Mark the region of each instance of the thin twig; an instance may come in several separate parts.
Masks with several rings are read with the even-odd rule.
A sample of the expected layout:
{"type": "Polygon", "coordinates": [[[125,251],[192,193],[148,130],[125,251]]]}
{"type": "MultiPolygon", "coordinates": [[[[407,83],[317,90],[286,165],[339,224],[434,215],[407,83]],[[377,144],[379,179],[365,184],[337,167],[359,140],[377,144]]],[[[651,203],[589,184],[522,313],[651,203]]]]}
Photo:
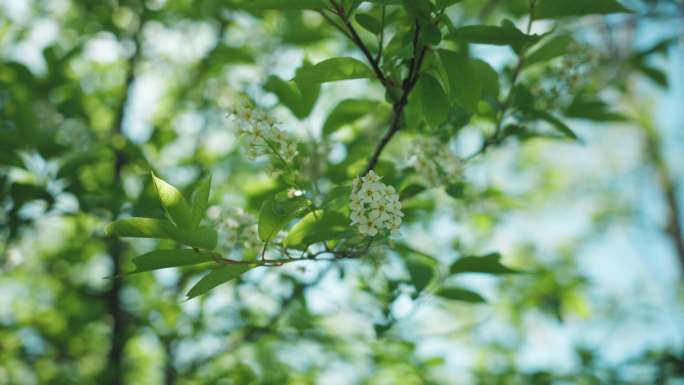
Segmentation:
{"type": "Polygon", "coordinates": [[[364,172],[366,174],[375,167],[385,147],[399,130],[401,126],[401,120],[404,108],[408,102],[408,98],[410,93],[413,89],[418,79],[420,70],[428,47],[423,47],[416,60],[416,55],[418,52],[418,41],[420,33],[420,26],[417,21],[416,24],[413,41],[414,47],[414,57],[410,60],[409,67],[409,73],[403,83],[403,91],[401,97],[393,106],[394,111],[391,123],[389,128],[376,147],[364,172]]]}
{"type": "Polygon", "coordinates": [[[265,266],[278,267],[289,263],[305,261],[336,261],[344,259],[357,259],[367,253],[371,245],[370,241],[365,247],[357,250],[324,250],[313,253],[305,253],[298,257],[289,257],[289,253],[287,258],[268,259],[263,256],[258,260],[237,260],[223,257],[217,253],[213,253],[211,254],[214,261],[220,264],[248,265],[259,266],[265,266]],[[333,255],[333,258],[319,258],[319,256],[327,254],[333,255]]]}
{"type": "Polygon", "coordinates": [[[334,27],[345,35],[351,40],[353,40],[351,35],[341,26],[334,21],[330,16],[325,13],[325,10],[320,10],[319,12],[323,18],[327,21],[334,27]]]}
{"type": "Polygon", "coordinates": [[[376,76],[385,87],[389,87],[390,83],[379,66],[379,62],[373,56],[368,48],[363,42],[345,12],[343,6],[333,0],[329,0],[334,9],[333,11],[338,15],[349,33],[347,35],[352,41],[362,52],[371,66],[376,76]]]}
{"type": "MultiPolygon", "coordinates": [[[[506,97],[501,105],[500,110],[497,115],[494,132],[491,137],[485,139],[479,149],[475,152],[467,156],[462,160],[469,161],[484,153],[493,145],[498,145],[503,139],[501,136],[502,133],[503,123],[513,98],[514,90],[525,63],[525,52],[526,47],[522,47],[518,55],[517,62],[511,78],[511,83],[506,97]]],[[[526,33],[528,36],[531,32],[532,24],[534,20],[534,10],[537,0],[530,0],[530,13],[526,29],[526,33]]]]}

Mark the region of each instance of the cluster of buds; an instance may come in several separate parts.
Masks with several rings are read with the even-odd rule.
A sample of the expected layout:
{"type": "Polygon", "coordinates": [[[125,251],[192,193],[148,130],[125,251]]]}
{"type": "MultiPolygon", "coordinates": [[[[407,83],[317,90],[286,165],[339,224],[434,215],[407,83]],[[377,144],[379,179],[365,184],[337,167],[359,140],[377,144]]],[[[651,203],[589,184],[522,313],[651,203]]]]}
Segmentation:
{"type": "Polygon", "coordinates": [[[398,195],[393,187],[380,182],[381,177],[377,175],[371,170],[363,177],[358,177],[353,181],[350,203],[350,217],[352,225],[356,225],[359,233],[369,236],[374,236],[383,231],[387,231],[395,235],[398,231],[401,224],[403,215],[398,195]]]}
{"type": "Polygon", "coordinates": [[[258,235],[256,220],[242,209],[237,208],[224,210],[218,223],[219,239],[219,249],[223,252],[228,252],[240,246],[246,249],[256,248],[260,246],[260,241],[258,235]]]}
{"type": "Polygon", "coordinates": [[[594,69],[601,58],[589,47],[575,43],[569,46],[569,52],[556,60],[553,61],[544,67],[540,75],[540,81],[532,87],[532,91],[535,95],[538,104],[538,108],[546,110],[559,108],[559,104],[563,104],[562,100],[577,94],[581,90],[593,83],[596,76],[594,69]]]}
{"type": "Polygon", "coordinates": [[[436,187],[442,185],[460,175],[462,171],[462,162],[444,143],[435,138],[420,138],[414,147],[413,154],[414,161],[413,164],[416,170],[417,175],[421,176],[430,187],[436,187]]]}
{"type": "Polygon", "coordinates": [[[246,137],[247,147],[246,154],[248,158],[252,160],[262,155],[272,155],[279,161],[285,164],[291,163],[298,154],[297,148],[297,144],[292,137],[277,127],[274,119],[263,111],[250,105],[245,104],[235,108],[230,114],[237,125],[238,129],[238,133],[246,137]]]}

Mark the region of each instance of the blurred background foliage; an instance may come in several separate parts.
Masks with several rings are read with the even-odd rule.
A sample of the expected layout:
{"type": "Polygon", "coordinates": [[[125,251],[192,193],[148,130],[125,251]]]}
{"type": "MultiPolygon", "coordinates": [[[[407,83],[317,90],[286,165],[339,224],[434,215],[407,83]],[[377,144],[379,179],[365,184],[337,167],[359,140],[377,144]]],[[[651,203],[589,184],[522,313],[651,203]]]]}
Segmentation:
{"type": "MultiPolygon", "coordinates": [[[[684,4],[678,0],[624,0],[635,13],[537,22],[534,27],[572,38],[575,48],[524,73],[515,104],[531,103],[546,112],[561,112],[582,143],[561,140],[533,123],[506,127],[508,136],[465,164],[464,176],[444,189],[430,189],[411,198],[405,206],[407,217],[398,251],[333,264],[305,263],[255,272],[200,298],[184,302],[183,294],[198,278],[198,269],[189,268],[118,277],[132,268],[131,258],[157,246],[157,241],[124,241],[104,237],[104,224],[123,215],[164,216],[148,177],[149,169],[190,192],[205,175],[214,174],[212,204],[216,207],[242,207],[254,213],[265,198],[282,188],[258,164],[245,159],[225,113],[247,94],[310,144],[307,156],[318,161],[332,184],[352,177],[384,130],[389,112],[379,85],[362,79],[303,90],[290,87],[297,68],[335,56],[361,56],[347,39],[312,11],[248,11],[229,1],[148,0],[3,0],[0,5],[0,365],[0,384],[680,384],[684,379],[684,350],[682,194],[684,133],[684,53],[682,43],[684,4]],[[480,292],[487,304],[475,304],[421,291],[424,277],[404,261],[425,254],[437,259],[440,278],[480,292]],[[496,252],[510,265],[531,274],[490,277],[445,274],[442,270],[458,257],[496,252]],[[365,100],[345,107],[337,103],[350,97],[365,100]]],[[[498,24],[506,17],[524,26],[528,1],[465,0],[445,12],[454,25],[498,24]]],[[[427,133],[449,143],[463,159],[478,149],[488,135],[486,104],[476,114],[453,110],[441,131],[427,133]]],[[[502,88],[509,85],[516,59],[507,47],[475,46],[472,53],[499,71],[502,88]]],[[[389,180],[414,144],[417,127],[396,138],[379,167],[389,180]]],[[[381,0],[362,7],[376,12],[381,0]]]]}

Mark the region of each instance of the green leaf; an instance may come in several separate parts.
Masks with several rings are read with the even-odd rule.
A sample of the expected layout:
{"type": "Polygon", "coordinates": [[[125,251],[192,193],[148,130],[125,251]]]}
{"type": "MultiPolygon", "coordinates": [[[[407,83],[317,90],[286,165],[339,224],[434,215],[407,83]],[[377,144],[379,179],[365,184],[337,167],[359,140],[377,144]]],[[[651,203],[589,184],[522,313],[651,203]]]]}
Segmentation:
{"type": "Polygon", "coordinates": [[[459,287],[455,287],[445,287],[441,288],[435,293],[436,295],[450,300],[454,300],[467,302],[472,303],[485,303],[486,301],[481,295],[473,291],[459,287]]]}
{"type": "Polygon", "coordinates": [[[361,4],[365,0],[347,0],[349,1],[342,2],[342,4],[345,8],[345,13],[349,15],[351,15],[361,4]]]}
{"type": "Polygon", "coordinates": [[[665,72],[654,67],[643,64],[636,67],[640,72],[649,78],[660,86],[664,88],[668,88],[668,80],[667,76],[665,72]]]}
{"type": "Polygon", "coordinates": [[[451,274],[464,273],[482,273],[498,275],[503,274],[508,274],[519,273],[519,271],[508,268],[499,261],[501,257],[499,253],[492,253],[482,256],[467,256],[459,259],[451,265],[449,270],[451,274]]]}
{"type": "Polygon", "coordinates": [[[452,51],[440,50],[439,55],[446,72],[449,79],[450,99],[457,102],[461,106],[468,111],[472,113],[476,110],[482,91],[482,83],[473,63],[470,59],[462,55],[452,51]]]}
{"type": "Polygon", "coordinates": [[[278,10],[303,10],[307,9],[316,10],[327,7],[329,3],[324,0],[234,0],[229,2],[229,4],[236,8],[240,8],[256,10],[265,10],[269,9],[278,10]]]}
{"type": "Polygon", "coordinates": [[[346,204],[349,199],[352,190],[352,186],[336,186],[329,191],[325,196],[322,206],[322,208],[336,208],[346,204]]]}
{"type": "Polygon", "coordinates": [[[225,283],[237,278],[252,268],[253,266],[242,264],[231,264],[211,270],[212,271],[199,280],[190,290],[187,294],[187,300],[204,294],[221,284],[225,283]]]}
{"type": "Polygon", "coordinates": [[[357,14],[355,18],[356,22],[368,31],[376,35],[380,34],[382,31],[382,22],[373,16],[366,14],[357,14]]]}
{"type": "Polygon", "coordinates": [[[536,5],[534,14],[536,19],[555,18],[570,16],[582,16],[594,14],[629,13],[633,12],[622,5],[618,1],[612,0],[538,0],[538,4],[536,5]]]}
{"type": "Polygon", "coordinates": [[[462,199],[464,196],[465,187],[465,183],[463,182],[456,182],[454,183],[450,183],[446,186],[445,190],[447,194],[456,199],[462,199]]]}
{"type": "Polygon", "coordinates": [[[407,259],[406,264],[410,277],[412,283],[416,290],[414,297],[424,290],[432,281],[435,274],[433,261],[426,257],[421,255],[413,255],[407,259]]]}
{"type": "Polygon", "coordinates": [[[398,252],[403,253],[409,255],[417,255],[419,261],[423,261],[431,266],[435,266],[438,262],[434,257],[420,250],[414,248],[408,244],[401,241],[395,243],[393,248],[398,252]]]}
{"type": "Polygon", "coordinates": [[[567,137],[574,140],[578,140],[579,139],[575,133],[564,123],[560,120],[552,115],[544,111],[536,110],[526,111],[526,112],[543,120],[551,124],[552,128],[553,127],[562,134],[567,137]]]}
{"type": "Polygon", "coordinates": [[[264,201],[260,209],[258,223],[258,232],[259,236],[262,241],[268,241],[289,222],[295,218],[302,210],[304,206],[304,201],[300,199],[289,199],[285,200],[269,199],[264,201]]]}
{"type": "Polygon", "coordinates": [[[445,121],[448,116],[449,110],[448,98],[438,80],[426,73],[422,73],[417,86],[417,91],[420,98],[422,110],[426,121],[430,127],[435,128],[445,121]]]}
{"type": "Polygon", "coordinates": [[[534,110],[534,96],[531,92],[525,85],[521,84],[517,84],[513,90],[513,105],[524,111],[534,110]]]}
{"type": "Polygon", "coordinates": [[[191,230],[178,228],[170,221],[165,219],[145,218],[133,217],[135,218],[127,218],[115,221],[109,224],[105,229],[106,234],[122,237],[169,239],[174,240],[185,245],[202,249],[211,250],[215,248],[217,241],[217,234],[215,230],[207,227],[191,230]]]}
{"type": "Polygon", "coordinates": [[[372,70],[364,63],[356,59],[348,57],[339,57],[325,60],[303,70],[297,74],[295,80],[299,82],[310,83],[320,83],[352,79],[369,78],[373,76],[372,70]]]}
{"type": "Polygon", "coordinates": [[[542,37],[539,35],[528,35],[519,30],[511,22],[504,22],[502,26],[482,25],[475,25],[460,27],[453,31],[450,35],[454,39],[468,43],[492,45],[506,45],[511,46],[517,53],[526,46],[533,44],[542,37]]]}
{"type": "Polygon", "coordinates": [[[592,120],[597,121],[622,121],[626,120],[626,117],[619,113],[610,110],[609,105],[599,100],[594,100],[592,99],[588,100],[579,95],[574,98],[572,102],[564,112],[564,115],[568,117],[592,120]]]}
{"type": "Polygon", "coordinates": [[[377,4],[382,5],[402,5],[404,1],[400,0],[367,0],[368,2],[377,4]]]}
{"type": "Polygon", "coordinates": [[[174,226],[169,231],[170,238],[182,244],[192,247],[208,250],[212,250],[216,247],[218,235],[215,229],[207,227],[201,227],[194,230],[180,229],[174,226]]]}
{"type": "Polygon", "coordinates": [[[348,218],[342,213],[335,211],[327,211],[317,210],[319,211],[309,213],[296,224],[292,228],[285,239],[284,244],[289,247],[298,248],[304,248],[309,245],[319,242],[344,238],[351,236],[353,232],[350,228],[348,218]]]}
{"type": "Polygon", "coordinates": [[[498,73],[485,61],[478,59],[470,59],[470,65],[476,76],[476,77],[480,84],[481,90],[481,98],[489,97],[495,100],[498,98],[500,87],[498,73]]]}
{"type": "Polygon", "coordinates": [[[160,178],[151,173],[154,184],[163,207],[174,223],[181,228],[193,228],[192,214],[189,205],[183,196],[180,191],[160,178]]]}
{"type": "Polygon", "coordinates": [[[555,36],[539,46],[531,50],[526,56],[524,62],[525,66],[531,66],[535,64],[547,61],[563,55],[567,52],[568,46],[574,42],[573,38],[568,35],[562,35],[558,36],[555,36]]]}
{"type": "Polygon", "coordinates": [[[208,176],[201,181],[199,185],[194,192],[191,201],[192,225],[193,228],[197,228],[204,217],[208,206],[211,184],[212,177],[208,176]]]}
{"type": "Polygon", "coordinates": [[[213,261],[212,253],[204,251],[197,251],[189,249],[178,249],[174,250],[158,250],[152,251],[134,258],[133,262],[136,268],[132,273],[136,273],[149,271],[166,268],[193,265],[213,261]]]}
{"type": "Polygon", "coordinates": [[[463,0],[436,0],[436,8],[439,9],[443,9],[455,4],[456,4],[462,1],[463,0]]]}
{"type": "Polygon", "coordinates": [[[417,195],[426,190],[426,188],[424,185],[417,183],[410,183],[401,189],[399,196],[401,201],[412,198],[417,195]]]}
{"type": "Polygon", "coordinates": [[[422,44],[431,45],[438,45],[442,39],[442,35],[440,29],[431,23],[428,23],[423,26],[422,32],[419,37],[422,44]]]}
{"type": "MultiPolygon", "coordinates": [[[[272,74],[267,80],[263,88],[267,91],[272,92],[278,96],[279,101],[284,105],[299,119],[304,119],[311,113],[320,93],[320,84],[314,83],[305,83],[293,81],[286,81],[272,74]]],[[[306,62],[296,71],[299,73],[306,70],[312,66],[310,63],[306,62]]]]}
{"type": "Polygon", "coordinates": [[[134,217],[132,218],[126,218],[115,221],[106,226],[105,231],[106,234],[112,236],[126,237],[149,238],[170,239],[170,232],[174,227],[173,223],[165,219],[159,219],[134,217]]]}
{"type": "Polygon", "coordinates": [[[323,126],[322,131],[326,137],[343,126],[351,123],[374,111],[374,108],[378,107],[378,103],[375,101],[364,99],[346,99],[338,103],[328,116],[323,126]]]}

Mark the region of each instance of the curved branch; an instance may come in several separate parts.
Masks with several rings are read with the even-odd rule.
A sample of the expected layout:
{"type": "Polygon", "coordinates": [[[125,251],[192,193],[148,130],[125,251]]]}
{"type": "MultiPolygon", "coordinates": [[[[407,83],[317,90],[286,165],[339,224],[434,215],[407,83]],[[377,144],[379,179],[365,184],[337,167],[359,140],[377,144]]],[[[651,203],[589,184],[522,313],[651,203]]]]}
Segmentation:
{"type": "Polygon", "coordinates": [[[358,33],[351,23],[342,6],[333,0],[329,0],[334,9],[335,14],[340,18],[347,30],[346,31],[321,11],[322,16],[339,30],[343,32],[361,51],[371,66],[376,76],[386,88],[390,86],[391,82],[384,74],[379,64],[379,58],[374,58],[367,46],[362,41],[358,33]]]}
{"type": "MultiPolygon", "coordinates": [[[[479,149],[475,152],[465,157],[463,160],[467,162],[486,152],[491,146],[500,144],[504,138],[501,137],[504,118],[505,118],[512,101],[514,89],[516,85],[525,63],[525,54],[523,49],[517,54],[517,63],[512,75],[510,87],[497,115],[494,132],[490,137],[485,139],[479,149]]],[[[534,11],[537,0],[530,0],[529,17],[526,29],[526,33],[528,36],[531,32],[532,24],[534,20],[534,11]]]]}
{"type": "Polygon", "coordinates": [[[401,118],[405,107],[408,102],[408,98],[416,83],[420,73],[420,69],[424,60],[427,51],[427,47],[423,47],[420,53],[416,56],[418,49],[418,40],[420,32],[420,26],[416,21],[416,27],[413,40],[414,48],[414,57],[409,64],[409,73],[403,83],[403,91],[399,100],[393,106],[394,113],[389,128],[376,147],[363,174],[365,174],[374,169],[384,149],[393,137],[401,128],[401,118]]]}

